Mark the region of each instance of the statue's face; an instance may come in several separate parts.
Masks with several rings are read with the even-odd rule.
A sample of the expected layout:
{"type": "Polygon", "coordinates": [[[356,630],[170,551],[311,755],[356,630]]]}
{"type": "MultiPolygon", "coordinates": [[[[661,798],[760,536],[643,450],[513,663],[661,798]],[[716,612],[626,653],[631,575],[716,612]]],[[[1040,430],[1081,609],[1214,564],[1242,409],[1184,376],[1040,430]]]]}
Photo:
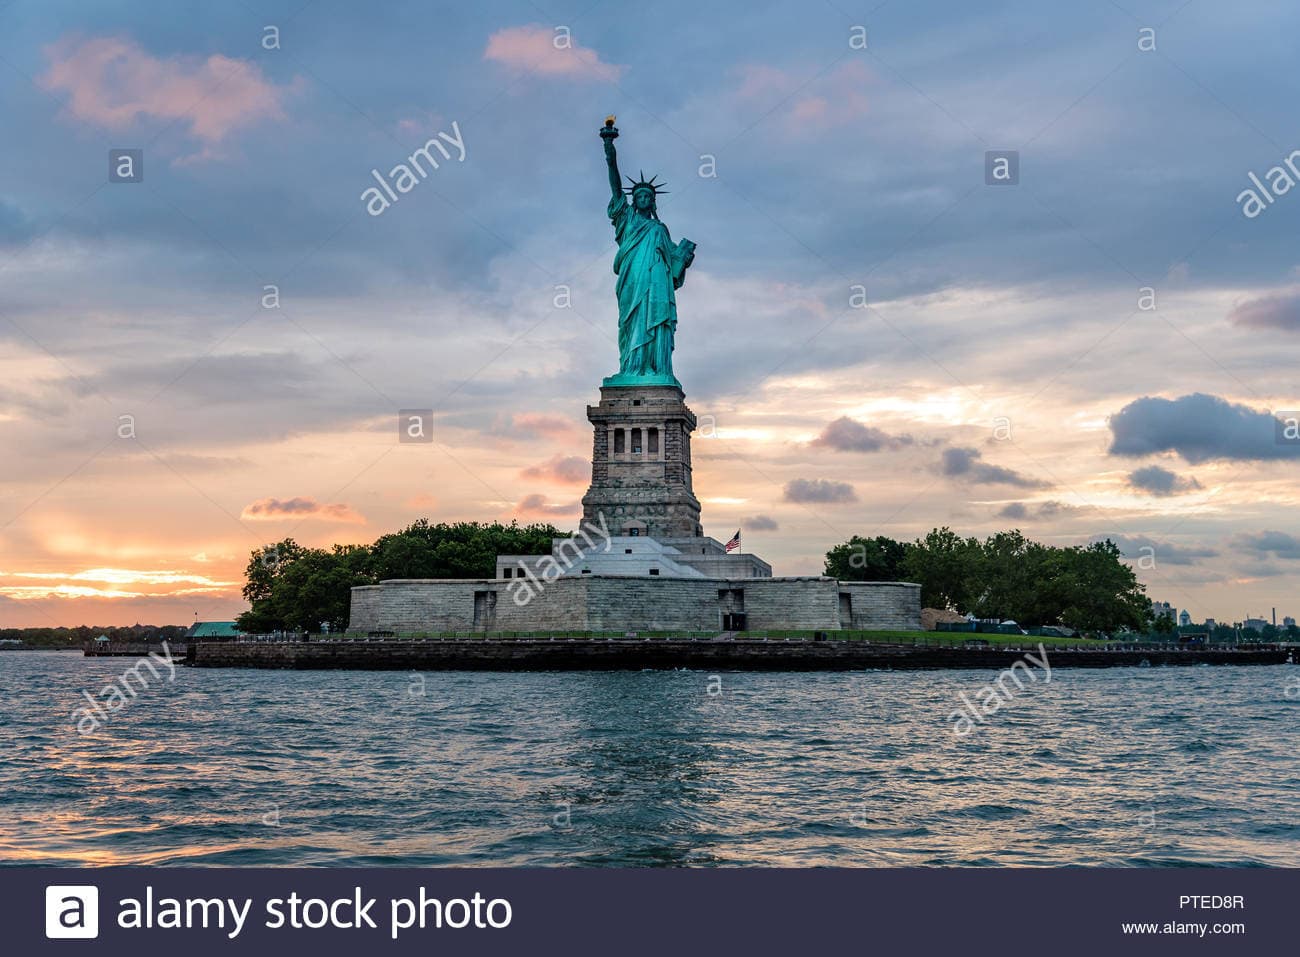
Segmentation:
{"type": "Polygon", "coordinates": [[[638,211],[645,212],[649,211],[654,205],[654,195],[651,191],[642,189],[636,191],[633,197],[635,207],[638,211]]]}

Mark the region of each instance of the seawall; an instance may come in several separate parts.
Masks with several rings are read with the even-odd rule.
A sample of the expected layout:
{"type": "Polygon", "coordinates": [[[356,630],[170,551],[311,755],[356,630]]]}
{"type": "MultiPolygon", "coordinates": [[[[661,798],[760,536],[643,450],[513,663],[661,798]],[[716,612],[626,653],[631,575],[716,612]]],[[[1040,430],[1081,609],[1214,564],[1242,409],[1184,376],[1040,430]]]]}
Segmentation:
{"type": "MultiPolygon", "coordinates": [[[[480,639],[193,643],[185,662],[192,666],[279,669],[561,671],[668,669],[790,671],[980,669],[1002,669],[1038,650],[1031,644],[1020,650],[925,647],[879,644],[855,640],[655,639],[480,639]]],[[[1288,650],[1083,650],[1047,648],[1049,667],[1120,667],[1212,665],[1271,665],[1287,663],[1288,650]]]]}

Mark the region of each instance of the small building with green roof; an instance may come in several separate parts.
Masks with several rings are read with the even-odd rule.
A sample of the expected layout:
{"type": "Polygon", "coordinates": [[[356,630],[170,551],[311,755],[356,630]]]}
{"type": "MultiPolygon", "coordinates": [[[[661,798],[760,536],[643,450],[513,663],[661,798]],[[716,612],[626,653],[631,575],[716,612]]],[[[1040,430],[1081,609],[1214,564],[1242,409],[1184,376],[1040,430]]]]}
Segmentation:
{"type": "Polygon", "coordinates": [[[186,640],[225,640],[238,638],[241,634],[235,621],[207,621],[203,622],[195,622],[186,634],[186,640]]]}

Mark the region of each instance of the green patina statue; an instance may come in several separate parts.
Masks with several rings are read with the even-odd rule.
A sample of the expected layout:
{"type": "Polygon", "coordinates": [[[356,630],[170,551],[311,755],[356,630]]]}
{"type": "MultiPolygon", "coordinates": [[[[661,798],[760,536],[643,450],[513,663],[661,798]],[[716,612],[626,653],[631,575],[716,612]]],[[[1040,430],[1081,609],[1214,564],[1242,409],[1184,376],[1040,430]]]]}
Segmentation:
{"type": "Polygon", "coordinates": [[[616,289],[619,306],[619,330],[620,372],[603,380],[604,386],[657,385],[681,386],[672,371],[672,356],[677,319],[675,290],[681,286],[694,257],[695,244],[685,239],[673,245],[667,227],[657,216],[656,197],[665,185],[645,180],[643,173],[626,188],[619,173],[614,141],[619,135],[611,115],[600,132],[603,140],[612,194],[608,209],[618,247],[613,267],[617,277],[616,289]]]}

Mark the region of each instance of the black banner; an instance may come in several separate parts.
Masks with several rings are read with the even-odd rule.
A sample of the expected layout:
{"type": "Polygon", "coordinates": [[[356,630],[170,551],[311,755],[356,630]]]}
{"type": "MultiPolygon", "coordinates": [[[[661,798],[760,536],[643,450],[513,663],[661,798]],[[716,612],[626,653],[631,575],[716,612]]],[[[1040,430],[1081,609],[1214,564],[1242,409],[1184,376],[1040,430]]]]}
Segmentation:
{"type": "Polygon", "coordinates": [[[1290,952],[1296,944],[1295,901],[1300,884],[1295,870],[1179,869],[828,870],[372,869],[0,868],[5,952],[17,955],[60,953],[156,955],[283,954],[309,948],[314,957],[359,953],[496,955],[538,953],[638,955],[884,953],[1107,954],[1258,954],[1290,952]]]}

